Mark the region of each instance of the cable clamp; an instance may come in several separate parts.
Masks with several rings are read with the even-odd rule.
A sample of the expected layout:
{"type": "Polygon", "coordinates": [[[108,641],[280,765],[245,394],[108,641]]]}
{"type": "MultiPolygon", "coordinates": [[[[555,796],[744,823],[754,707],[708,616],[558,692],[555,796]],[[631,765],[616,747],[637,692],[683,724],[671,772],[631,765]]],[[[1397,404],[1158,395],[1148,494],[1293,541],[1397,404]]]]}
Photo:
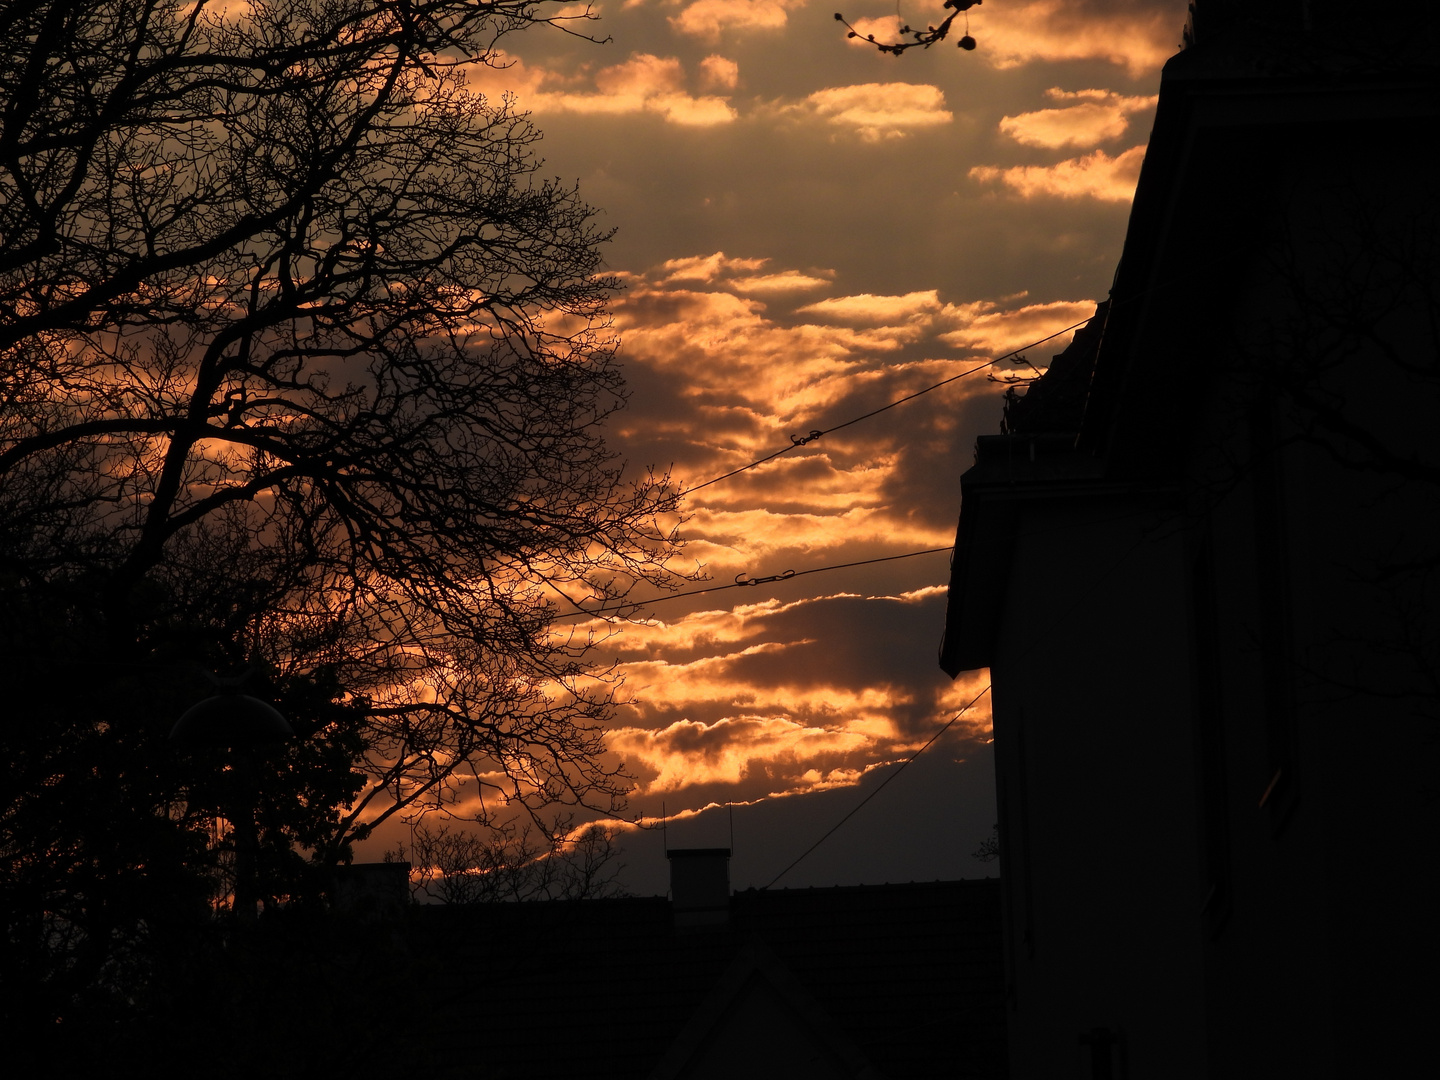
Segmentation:
{"type": "Polygon", "coordinates": [[[744,586],[757,586],[761,584],[789,579],[795,575],[795,571],[791,569],[779,574],[762,577],[752,578],[744,572],[736,575],[734,584],[744,586]]]}

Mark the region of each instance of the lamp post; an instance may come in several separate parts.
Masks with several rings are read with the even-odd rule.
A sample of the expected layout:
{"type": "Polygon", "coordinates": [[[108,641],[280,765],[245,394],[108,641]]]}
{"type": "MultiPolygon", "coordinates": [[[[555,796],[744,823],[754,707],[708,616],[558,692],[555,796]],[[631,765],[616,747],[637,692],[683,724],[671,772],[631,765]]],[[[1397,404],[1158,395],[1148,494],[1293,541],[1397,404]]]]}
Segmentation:
{"type": "Polygon", "coordinates": [[[259,793],[254,751],[261,746],[277,744],[295,735],[287,719],[271,704],[241,691],[246,677],[218,682],[219,692],[188,708],[174,725],[169,737],[174,744],[190,747],[215,747],[228,749],[241,795],[230,812],[236,840],[236,875],[234,910],[239,922],[254,923],[259,894],[255,862],[259,844],[256,815],[259,793]]]}

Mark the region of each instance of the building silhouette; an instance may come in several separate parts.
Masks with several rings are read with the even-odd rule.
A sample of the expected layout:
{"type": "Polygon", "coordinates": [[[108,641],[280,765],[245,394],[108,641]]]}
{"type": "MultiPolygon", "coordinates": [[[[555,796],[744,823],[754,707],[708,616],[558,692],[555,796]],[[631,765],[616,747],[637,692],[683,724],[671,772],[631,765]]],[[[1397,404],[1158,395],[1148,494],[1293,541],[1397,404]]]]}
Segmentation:
{"type": "Polygon", "coordinates": [[[1440,809],[1440,246],[1435,172],[1424,152],[1440,129],[1434,16],[1422,4],[1375,5],[1196,2],[1181,52],[1165,66],[1155,123],[1111,297],[1042,378],[1008,400],[1001,434],[980,437],[963,489],[941,664],[949,672],[991,669],[1004,902],[1010,1076],[1118,1078],[1406,1076],[1433,1059],[1440,809]]]}
{"type": "MultiPolygon", "coordinates": [[[[998,881],[985,880],[722,893],[717,903],[684,896],[461,906],[435,906],[416,910],[416,932],[438,943],[453,943],[452,963],[503,974],[507,1000],[530,1003],[507,1014],[478,1072],[455,1071],[456,1076],[704,1080],[743,1077],[782,1080],[896,1080],[908,1077],[998,1078],[1005,1075],[998,881]]],[[[474,1010],[461,1007],[434,1012],[425,1021],[424,1040],[434,1047],[462,1046],[477,1033],[474,1010]]]]}
{"type": "Polygon", "coordinates": [[[671,896],[411,906],[404,876],[386,878],[398,891],[381,920],[365,922],[377,961],[365,964],[380,989],[388,971],[407,989],[386,1030],[354,1032],[369,1071],[413,1070],[437,1077],[675,1080],[746,1077],[768,1080],[890,1080],[907,1077],[999,1078],[1006,1075],[999,881],[994,879],[823,888],[729,891],[727,849],[671,850],[671,896]]]}

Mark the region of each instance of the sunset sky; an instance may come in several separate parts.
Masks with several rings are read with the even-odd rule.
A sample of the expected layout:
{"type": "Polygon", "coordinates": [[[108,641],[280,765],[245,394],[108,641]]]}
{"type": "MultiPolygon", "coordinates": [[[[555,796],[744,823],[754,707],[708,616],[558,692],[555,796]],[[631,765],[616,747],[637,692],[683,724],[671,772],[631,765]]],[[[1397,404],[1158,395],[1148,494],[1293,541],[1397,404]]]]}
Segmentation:
{"type": "MultiPolygon", "coordinates": [[[[891,58],[847,39],[829,0],[600,0],[598,22],[566,24],[610,41],[601,45],[543,27],[505,40],[510,66],[471,81],[487,93],[512,92],[545,133],[543,174],[575,182],[616,233],[605,260],[626,286],[613,307],[632,399],[611,427],[610,442],[631,467],[669,469],[688,487],[1079,321],[1108,293],[1153,115],[1160,67],[1180,41],[1184,0],[992,0],[968,13],[974,53],[949,43],[891,58]]],[[[702,567],[716,585],[796,571],[795,579],[656,602],[631,622],[565,619],[600,638],[595,660],[619,665],[628,698],[610,742],[639,781],[630,804],[635,815],[670,814],[669,846],[729,845],[729,814],[701,808],[735,802],[732,885],[766,885],[985,687],[984,672],[952,682],[936,666],[949,564],[944,552],[818,574],[807,570],[951,545],[959,508],[959,480],[977,434],[999,430],[1001,385],[978,373],[688,496],[681,567],[702,567]]],[[[789,886],[950,878],[995,872],[970,857],[994,821],[986,697],[948,733],[780,884],[789,886]]],[[[837,0],[860,32],[888,36],[898,23],[938,20],[939,4],[837,0]]],[[[666,889],[661,835],[632,831],[625,838],[628,887],[642,894],[666,889]]],[[[1060,338],[1028,354],[1042,367],[1069,339],[1060,338]]]]}

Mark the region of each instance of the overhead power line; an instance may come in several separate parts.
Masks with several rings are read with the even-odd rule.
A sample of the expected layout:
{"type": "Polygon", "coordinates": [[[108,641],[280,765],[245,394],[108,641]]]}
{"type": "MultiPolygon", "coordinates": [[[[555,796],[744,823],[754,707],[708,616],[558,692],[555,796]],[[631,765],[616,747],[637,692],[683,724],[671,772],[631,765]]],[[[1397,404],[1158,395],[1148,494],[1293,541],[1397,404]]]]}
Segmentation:
{"type": "Polygon", "coordinates": [[[817,573],[905,559],[927,554],[952,551],[949,545],[905,553],[819,567],[798,571],[791,570],[768,576],[752,577],[743,573],[737,576],[735,581],[705,588],[661,595],[644,601],[615,603],[594,608],[586,608],[572,600],[569,601],[578,610],[558,617],[573,617],[577,615],[602,616],[610,612],[649,606],[660,602],[704,594],[789,580],[817,573]]]}
{"type": "Polygon", "coordinates": [[[1088,317],[1061,330],[907,395],[871,411],[824,429],[813,429],[805,435],[791,435],[791,444],[747,464],[681,491],[682,497],[714,484],[751,470],[824,436],[880,414],[951,383],[982,371],[1081,327],[1090,321],[1088,317]]]}
{"type": "MultiPolygon", "coordinates": [[[[1083,326],[1089,322],[1087,318],[1023,346],[892,401],[880,407],[824,429],[814,429],[804,436],[792,435],[790,444],[750,463],[685,489],[679,496],[684,496],[753,469],[822,437],[883,413],[956,381],[978,373],[1083,326]]],[[[642,604],[623,602],[587,608],[557,588],[556,590],[576,611],[558,617],[603,616],[611,612],[635,608],[663,601],[782,580],[820,572],[912,557],[951,549],[947,547],[912,552],[899,555],[816,568],[799,572],[789,571],[774,575],[737,580],[733,583],[654,597],[642,604]]]]}
{"type": "Polygon", "coordinates": [[[988,684],[931,737],[924,745],[892,772],[873,790],[813,844],[762,888],[769,889],[805,859],[866,805],[944,734],[990,690],[992,686],[988,684]]]}
{"type": "MultiPolygon", "coordinates": [[[[762,888],[769,889],[814,851],[876,796],[910,764],[942,736],[992,688],[988,684],[906,761],[905,761],[803,853],[762,888]]],[[[1055,628],[1072,611],[1083,603],[1101,585],[1110,579],[1121,566],[1125,565],[1138,547],[1150,538],[1148,534],[1142,534],[1119,558],[1091,577],[1087,585],[1071,604],[1039,629],[1039,633],[1032,632],[1026,653],[1037,647],[1043,634],[1055,628]]],[[[1101,520],[1107,523],[1137,516],[1132,513],[1101,520]]]]}

